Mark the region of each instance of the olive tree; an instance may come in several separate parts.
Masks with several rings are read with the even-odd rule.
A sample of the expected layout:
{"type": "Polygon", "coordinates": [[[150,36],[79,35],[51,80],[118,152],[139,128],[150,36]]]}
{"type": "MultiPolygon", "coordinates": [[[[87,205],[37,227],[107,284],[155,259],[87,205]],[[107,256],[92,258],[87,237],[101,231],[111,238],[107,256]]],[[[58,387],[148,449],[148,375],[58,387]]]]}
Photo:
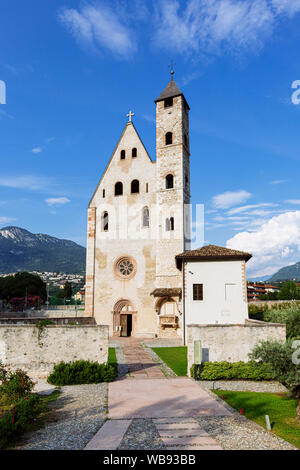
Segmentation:
{"type": "Polygon", "coordinates": [[[287,341],[286,343],[275,340],[269,340],[265,341],[262,341],[255,346],[249,356],[251,360],[260,360],[269,363],[274,372],[275,379],[286,387],[294,397],[298,400],[297,413],[297,420],[300,421],[300,341],[292,340],[287,341]]]}

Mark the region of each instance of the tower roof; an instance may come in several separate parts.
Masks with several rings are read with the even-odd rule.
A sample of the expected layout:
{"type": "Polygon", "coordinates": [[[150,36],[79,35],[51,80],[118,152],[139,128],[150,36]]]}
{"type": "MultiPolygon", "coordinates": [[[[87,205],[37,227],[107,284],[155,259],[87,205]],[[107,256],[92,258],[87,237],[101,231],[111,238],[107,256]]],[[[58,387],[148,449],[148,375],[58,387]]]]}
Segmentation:
{"type": "Polygon", "coordinates": [[[184,96],[180,89],[178,87],[173,79],[173,77],[167,86],[155,101],[155,103],[164,100],[168,98],[171,98],[179,96],[183,96],[184,99],[187,105],[188,105],[184,96]]]}

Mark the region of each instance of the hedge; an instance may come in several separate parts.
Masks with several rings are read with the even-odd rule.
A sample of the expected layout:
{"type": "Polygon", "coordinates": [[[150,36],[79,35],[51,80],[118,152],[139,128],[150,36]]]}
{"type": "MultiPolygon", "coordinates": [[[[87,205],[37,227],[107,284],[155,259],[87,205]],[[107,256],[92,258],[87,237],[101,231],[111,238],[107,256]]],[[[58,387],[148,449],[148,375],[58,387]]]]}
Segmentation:
{"type": "Polygon", "coordinates": [[[32,394],[26,399],[16,404],[14,408],[10,411],[3,415],[0,419],[0,450],[13,438],[19,435],[23,432],[26,431],[29,426],[35,419],[46,407],[45,403],[41,399],[38,395],[32,394]],[[14,418],[13,415],[13,409],[14,411],[14,418]]]}
{"type": "MultiPolygon", "coordinates": [[[[224,362],[206,362],[201,365],[200,380],[252,380],[256,381],[269,380],[274,380],[275,376],[269,364],[254,361],[246,362],[239,361],[241,362],[232,363],[223,361],[224,362]]],[[[194,364],[190,370],[192,378],[194,378],[194,364]]]]}
{"type": "Polygon", "coordinates": [[[118,376],[117,364],[101,364],[94,362],[82,360],[79,360],[71,363],[61,362],[54,366],[53,372],[49,376],[47,380],[51,384],[59,386],[68,385],[74,385],[107,382],[113,381],[118,376]]]}

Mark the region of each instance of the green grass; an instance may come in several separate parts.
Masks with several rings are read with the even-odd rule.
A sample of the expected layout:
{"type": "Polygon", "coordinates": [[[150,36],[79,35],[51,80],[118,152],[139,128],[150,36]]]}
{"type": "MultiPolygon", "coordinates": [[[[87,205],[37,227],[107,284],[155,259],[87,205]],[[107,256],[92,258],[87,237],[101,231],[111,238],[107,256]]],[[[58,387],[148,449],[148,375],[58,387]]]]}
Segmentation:
{"type": "Polygon", "coordinates": [[[116,349],[114,348],[109,348],[108,351],[108,364],[117,364],[116,349]]]}
{"type": "Polygon", "coordinates": [[[238,411],[242,408],[246,417],[254,421],[266,429],[265,415],[269,415],[272,428],[272,432],[287,441],[299,448],[300,448],[300,424],[296,420],[296,413],[297,401],[286,394],[258,393],[259,392],[240,392],[216,390],[215,393],[220,397],[225,396],[225,401],[231,406],[238,411]]]}
{"type": "Polygon", "coordinates": [[[187,347],[183,346],[181,347],[168,347],[152,348],[155,353],[174,371],[177,376],[187,376],[187,347]]]}

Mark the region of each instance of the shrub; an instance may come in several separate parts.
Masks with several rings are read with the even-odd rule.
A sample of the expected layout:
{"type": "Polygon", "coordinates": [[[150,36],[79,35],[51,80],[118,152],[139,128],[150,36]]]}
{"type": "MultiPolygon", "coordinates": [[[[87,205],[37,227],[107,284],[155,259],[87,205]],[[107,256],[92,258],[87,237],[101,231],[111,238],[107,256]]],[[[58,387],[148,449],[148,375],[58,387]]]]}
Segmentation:
{"type": "MultiPolygon", "coordinates": [[[[202,380],[238,380],[236,379],[245,380],[253,380],[257,381],[268,380],[273,380],[275,376],[272,369],[268,363],[252,362],[241,362],[232,363],[223,361],[221,362],[206,362],[201,365],[201,370],[199,378],[202,380]]],[[[191,375],[194,379],[194,366],[191,367],[191,375]]]]}
{"type": "Polygon", "coordinates": [[[0,450],[14,437],[18,435],[27,430],[29,426],[40,413],[44,410],[46,406],[45,404],[38,395],[33,394],[16,405],[14,409],[14,421],[13,418],[13,412],[11,411],[0,417],[0,450]]]}
{"type": "Polygon", "coordinates": [[[94,362],[82,360],[79,360],[71,363],[61,362],[54,366],[53,372],[49,376],[47,380],[51,384],[60,386],[65,385],[74,385],[107,382],[112,381],[117,375],[117,364],[101,364],[94,362]]]}
{"type": "Polygon", "coordinates": [[[26,396],[32,391],[34,387],[34,383],[26,373],[20,369],[19,369],[14,372],[7,370],[0,362],[0,379],[1,383],[0,388],[0,399],[2,403],[10,405],[15,403],[26,396]]]}

